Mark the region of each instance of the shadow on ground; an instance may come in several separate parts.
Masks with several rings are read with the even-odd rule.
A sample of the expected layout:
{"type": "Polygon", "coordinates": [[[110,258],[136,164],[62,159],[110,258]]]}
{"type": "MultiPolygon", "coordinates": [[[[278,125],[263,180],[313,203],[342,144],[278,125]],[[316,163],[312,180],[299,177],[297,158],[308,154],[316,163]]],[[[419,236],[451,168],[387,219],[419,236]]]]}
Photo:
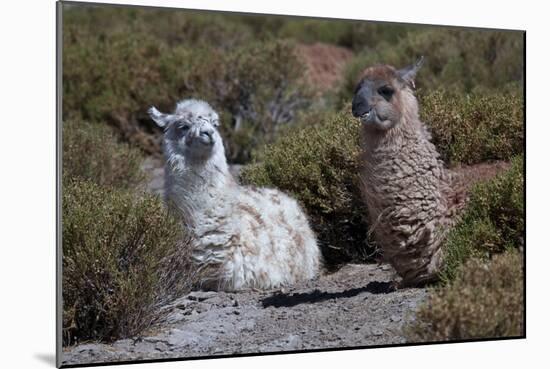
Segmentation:
{"type": "Polygon", "coordinates": [[[369,283],[364,287],[350,289],[340,292],[323,292],[318,289],[305,293],[281,294],[281,293],[268,297],[262,300],[262,305],[264,308],[272,306],[275,307],[290,307],[305,303],[315,303],[333,299],[346,298],[354,297],[361,293],[366,292],[373,294],[385,294],[395,291],[395,287],[393,282],[382,282],[374,281],[369,283]]]}

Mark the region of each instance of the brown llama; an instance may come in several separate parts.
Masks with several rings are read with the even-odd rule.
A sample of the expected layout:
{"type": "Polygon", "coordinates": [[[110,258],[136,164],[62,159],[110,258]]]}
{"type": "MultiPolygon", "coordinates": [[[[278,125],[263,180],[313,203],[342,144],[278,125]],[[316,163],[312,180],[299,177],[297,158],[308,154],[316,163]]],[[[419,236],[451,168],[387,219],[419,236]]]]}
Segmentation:
{"type": "Polygon", "coordinates": [[[431,137],[425,125],[419,118],[417,100],[414,94],[416,74],[423,62],[422,58],[413,65],[399,70],[387,65],[374,66],[366,69],[356,88],[352,103],[352,114],[362,122],[363,153],[361,174],[363,196],[368,208],[370,229],[386,260],[393,266],[402,279],[401,286],[418,286],[437,280],[442,264],[442,253],[441,246],[451,225],[455,213],[464,201],[451,198],[451,176],[444,166],[435,147],[430,141],[431,137]]]}

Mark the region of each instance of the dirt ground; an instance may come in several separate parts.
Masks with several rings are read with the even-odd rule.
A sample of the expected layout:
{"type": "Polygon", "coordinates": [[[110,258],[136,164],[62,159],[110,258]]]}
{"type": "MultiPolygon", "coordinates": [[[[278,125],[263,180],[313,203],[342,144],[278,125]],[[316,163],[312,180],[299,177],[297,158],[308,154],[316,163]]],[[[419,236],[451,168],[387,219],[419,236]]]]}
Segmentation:
{"type": "Polygon", "coordinates": [[[111,344],[88,343],[66,348],[63,353],[63,364],[74,364],[169,358],[184,358],[234,354],[275,352],[342,347],[352,347],[399,343],[405,342],[401,327],[414,318],[413,313],[426,297],[426,289],[408,289],[394,290],[391,282],[394,278],[394,270],[387,265],[359,265],[349,264],[336,272],[285,291],[242,292],[238,293],[214,292],[193,292],[180,298],[164,308],[168,315],[161,324],[142,337],[120,340],[111,344]]]}

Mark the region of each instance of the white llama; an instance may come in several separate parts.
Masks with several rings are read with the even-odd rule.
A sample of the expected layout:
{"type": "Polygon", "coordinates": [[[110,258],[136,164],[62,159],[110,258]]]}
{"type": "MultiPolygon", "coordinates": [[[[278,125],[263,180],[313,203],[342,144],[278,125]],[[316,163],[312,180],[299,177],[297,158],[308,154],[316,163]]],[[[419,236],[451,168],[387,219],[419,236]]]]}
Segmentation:
{"type": "Polygon", "coordinates": [[[222,140],[217,130],[219,123],[219,116],[205,101],[190,99],[178,103],[173,114],[163,114],[154,107],[149,109],[150,116],[164,130],[165,174],[165,201],[178,211],[194,237],[192,255],[204,278],[203,288],[238,290],[249,288],[262,289],[276,288],[317,277],[321,266],[321,254],[314,234],[310,227],[306,216],[296,201],[278,190],[240,186],[229,172],[222,140]]]}

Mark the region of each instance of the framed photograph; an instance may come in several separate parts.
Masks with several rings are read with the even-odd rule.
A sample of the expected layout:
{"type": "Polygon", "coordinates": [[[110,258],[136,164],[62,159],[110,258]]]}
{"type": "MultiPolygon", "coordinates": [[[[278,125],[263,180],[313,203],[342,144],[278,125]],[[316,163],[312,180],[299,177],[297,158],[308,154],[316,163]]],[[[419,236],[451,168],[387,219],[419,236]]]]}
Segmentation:
{"type": "Polygon", "coordinates": [[[57,366],[65,367],[384,347],[390,346],[525,338],[525,31],[414,24],[60,1],[57,5],[57,177],[58,195],[57,366]]]}

